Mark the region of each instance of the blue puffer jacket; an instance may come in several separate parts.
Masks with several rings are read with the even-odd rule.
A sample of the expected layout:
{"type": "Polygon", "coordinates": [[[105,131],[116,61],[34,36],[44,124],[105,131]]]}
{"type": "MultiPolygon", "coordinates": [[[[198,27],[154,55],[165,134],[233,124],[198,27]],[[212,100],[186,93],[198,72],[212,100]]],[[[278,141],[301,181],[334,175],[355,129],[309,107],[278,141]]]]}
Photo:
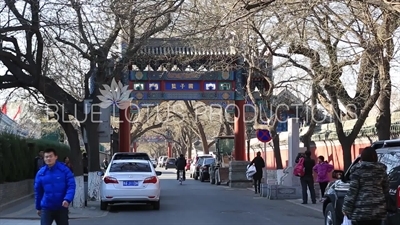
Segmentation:
{"type": "Polygon", "coordinates": [[[75,194],[76,183],[75,182],[74,176],[70,169],[62,163],[58,162],[52,167],[44,166],[38,172],[35,179],[35,190],[36,210],[54,210],[63,209],[62,204],[64,200],[68,201],[70,203],[72,202],[75,194]]]}

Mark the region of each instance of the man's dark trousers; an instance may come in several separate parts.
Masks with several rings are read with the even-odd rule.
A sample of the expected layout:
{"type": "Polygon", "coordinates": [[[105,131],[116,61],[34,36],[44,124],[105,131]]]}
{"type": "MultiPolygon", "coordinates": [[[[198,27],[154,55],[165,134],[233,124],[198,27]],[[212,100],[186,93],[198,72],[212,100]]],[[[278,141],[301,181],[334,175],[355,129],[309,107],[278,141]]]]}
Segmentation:
{"type": "Polygon", "coordinates": [[[41,225],[52,225],[53,221],[55,221],[57,225],[69,225],[68,209],[66,207],[65,209],[55,210],[42,210],[41,213],[41,225]]]}
{"type": "Polygon", "coordinates": [[[317,202],[316,201],[316,197],[314,185],[314,180],[312,176],[305,176],[300,178],[302,189],[302,191],[303,203],[307,203],[308,201],[307,187],[310,191],[311,197],[313,203],[317,202]]]}
{"type": "MultiPolygon", "coordinates": [[[[185,181],[186,180],[185,173],[185,169],[181,169],[181,170],[183,173],[183,180],[185,181]]],[[[177,180],[179,180],[179,171],[180,171],[178,168],[177,173],[177,180]]]]}
{"type": "Polygon", "coordinates": [[[253,177],[253,182],[255,190],[255,194],[260,194],[261,192],[261,183],[262,177],[253,177]]]}

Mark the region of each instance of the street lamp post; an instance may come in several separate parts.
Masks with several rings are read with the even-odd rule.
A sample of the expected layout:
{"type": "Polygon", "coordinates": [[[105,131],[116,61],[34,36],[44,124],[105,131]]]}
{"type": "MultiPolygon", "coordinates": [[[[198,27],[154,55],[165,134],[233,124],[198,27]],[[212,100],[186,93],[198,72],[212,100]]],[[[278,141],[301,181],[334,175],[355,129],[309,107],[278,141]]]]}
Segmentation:
{"type": "Polygon", "coordinates": [[[253,131],[253,124],[249,123],[248,122],[246,131],[247,139],[247,160],[250,161],[251,161],[250,156],[250,143],[253,131]]]}

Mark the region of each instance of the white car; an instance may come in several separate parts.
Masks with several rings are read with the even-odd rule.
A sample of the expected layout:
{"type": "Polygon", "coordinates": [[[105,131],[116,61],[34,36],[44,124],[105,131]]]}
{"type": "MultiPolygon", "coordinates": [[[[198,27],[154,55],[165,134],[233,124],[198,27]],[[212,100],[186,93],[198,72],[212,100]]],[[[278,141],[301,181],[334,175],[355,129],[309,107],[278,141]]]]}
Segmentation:
{"type": "Polygon", "coordinates": [[[158,167],[157,166],[157,161],[155,159],[151,158],[150,159],[151,163],[152,162],[154,168],[158,167]]]}
{"type": "Polygon", "coordinates": [[[114,160],[111,165],[107,168],[106,173],[98,172],[98,175],[102,176],[102,180],[100,188],[101,203],[100,206],[101,210],[107,210],[108,204],[127,203],[142,203],[151,204],[155,210],[160,210],[160,194],[161,192],[159,179],[157,176],[161,175],[161,172],[155,170],[151,162],[147,160],[132,159],[130,160],[114,160]]]}

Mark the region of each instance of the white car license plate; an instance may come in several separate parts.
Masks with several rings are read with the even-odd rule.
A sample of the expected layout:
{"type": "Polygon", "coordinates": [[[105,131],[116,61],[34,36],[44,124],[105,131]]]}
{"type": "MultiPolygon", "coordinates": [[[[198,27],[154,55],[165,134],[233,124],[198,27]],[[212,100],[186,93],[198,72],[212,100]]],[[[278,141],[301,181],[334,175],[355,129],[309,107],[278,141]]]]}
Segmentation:
{"type": "Polygon", "coordinates": [[[138,181],[123,181],[123,186],[138,186],[138,181]]]}

